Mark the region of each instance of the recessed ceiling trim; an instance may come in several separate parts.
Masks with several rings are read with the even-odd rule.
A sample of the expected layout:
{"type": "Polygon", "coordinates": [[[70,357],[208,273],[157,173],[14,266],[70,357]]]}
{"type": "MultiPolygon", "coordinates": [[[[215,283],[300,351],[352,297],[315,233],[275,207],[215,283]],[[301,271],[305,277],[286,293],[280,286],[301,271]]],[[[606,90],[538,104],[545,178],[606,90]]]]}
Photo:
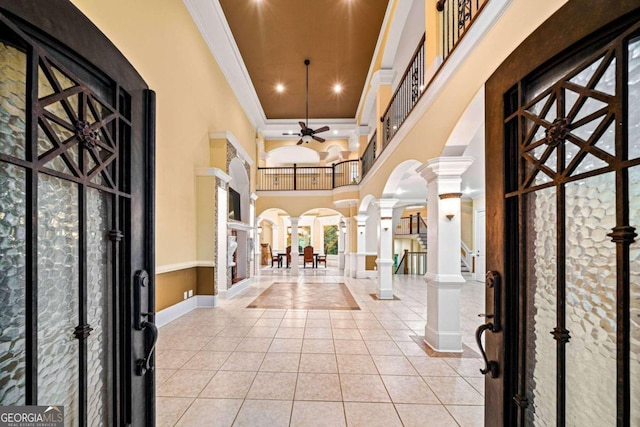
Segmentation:
{"type": "Polygon", "coordinates": [[[389,0],[381,28],[368,72],[363,89],[356,113],[356,119],[359,119],[362,124],[367,124],[362,122],[363,117],[362,114],[362,109],[367,96],[369,92],[369,87],[373,74],[376,70],[374,70],[374,66],[382,48],[382,41],[391,17],[392,11],[397,0],[389,0]]]}
{"type": "Polygon", "coordinates": [[[183,1],[196,25],[245,113],[255,128],[261,129],[265,127],[266,117],[239,51],[227,22],[219,0],[202,1],[198,0],[183,0],[183,1]]]}

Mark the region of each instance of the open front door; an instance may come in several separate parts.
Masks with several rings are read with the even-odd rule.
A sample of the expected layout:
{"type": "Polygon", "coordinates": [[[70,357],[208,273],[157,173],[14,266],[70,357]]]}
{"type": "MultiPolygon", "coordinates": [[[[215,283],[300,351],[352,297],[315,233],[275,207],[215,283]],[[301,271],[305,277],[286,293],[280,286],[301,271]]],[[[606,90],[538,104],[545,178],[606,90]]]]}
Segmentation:
{"type": "Polygon", "coordinates": [[[581,426],[640,426],[640,248],[637,237],[640,222],[640,15],[637,2],[619,2],[612,11],[610,2],[571,2],[535,32],[503,65],[487,83],[488,136],[487,171],[488,255],[487,268],[503,278],[498,308],[488,301],[487,306],[499,313],[502,320],[497,333],[486,332],[487,355],[496,374],[486,380],[486,425],[581,426]]]}
{"type": "Polygon", "coordinates": [[[0,1],[0,301],[0,405],[64,405],[65,426],[153,425],[154,421],[153,345],[157,335],[153,320],[153,232],[154,96],[130,65],[99,31],[67,1],[0,1]]]}

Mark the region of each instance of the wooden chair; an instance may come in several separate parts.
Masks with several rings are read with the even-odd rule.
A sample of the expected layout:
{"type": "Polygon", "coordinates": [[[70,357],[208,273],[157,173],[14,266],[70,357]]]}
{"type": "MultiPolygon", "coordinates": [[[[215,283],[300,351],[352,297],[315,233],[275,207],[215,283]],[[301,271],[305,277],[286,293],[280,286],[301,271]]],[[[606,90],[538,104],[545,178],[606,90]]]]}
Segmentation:
{"type": "Polygon", "coordinates": [[[318,254],[316,258],[317,264],[324,263],[326,269],[327,265],[327,252],[326,247],[324,253],[325,254],[318,254]]]}
{"type": "Polygon", "coordinates": [[[315,268],[314,252],[314,248],[311,246],[306,246],[303,250],[303,268],[306,268],[306,263],[311,263],[313,268],[314,266],[315,268]]]}
{"type": "Polygon", "coordinates": [[[268,247],[269,253],[271,260],[271,266],[273,269],[274,265],[274,261],[279,267],[279,259],[278,255],[275,255],[273,254],[271,246],[269,245],[268,247]]]}
{"type": "Polygon", "coordinates": [[[291,246],[287,246],[286,249],[286,267],[289,268],[291,263],[291,246]]]}

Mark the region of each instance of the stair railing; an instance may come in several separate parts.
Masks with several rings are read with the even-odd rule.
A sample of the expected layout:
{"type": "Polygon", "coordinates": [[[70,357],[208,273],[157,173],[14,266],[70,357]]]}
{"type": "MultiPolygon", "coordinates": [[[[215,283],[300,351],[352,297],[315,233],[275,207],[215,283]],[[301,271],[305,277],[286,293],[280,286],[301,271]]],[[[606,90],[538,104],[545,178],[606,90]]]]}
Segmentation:
{"type": "Polygon", "coordinates": [[[395,230],[394,234],[399,235],[405,235],[426,234],[427,230],[427,225],[420,213],[418,212],[417,214],[406,217],[401,217],[399,222],[395,230]]]}
{"type": "Polygon", "coordinates": [[[473,258],[473,253],[469,247],[462,241],[461,242],[461,257],[462,265],[463,263],[472,274],[474,271],[475,264],[473,258]]]}
{"type": "Polygon", "coordinates": [[[408,250],[404,250],[404,253],[402,258],[396,269],[395,274],[399,274],[422,275],[426,274],[427,260],[427,252],[409,252],[408,250]]]}

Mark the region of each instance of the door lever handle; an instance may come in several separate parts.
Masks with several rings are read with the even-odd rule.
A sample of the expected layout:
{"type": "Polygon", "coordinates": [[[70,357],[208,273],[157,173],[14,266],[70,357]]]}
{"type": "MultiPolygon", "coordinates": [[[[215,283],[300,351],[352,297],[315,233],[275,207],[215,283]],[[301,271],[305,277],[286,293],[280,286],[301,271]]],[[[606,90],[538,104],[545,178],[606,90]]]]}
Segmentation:
{"type": "Polygon", "coordinates": [[[486,323],[481,325],[477,328],[475,336],[477,345],[480,350],[482,356],[485,363],[485,368],[479,370],[484,375],[490,373],[492,379],[498,377],[499,371],[499,367],[497,362],[488,360],[487,356],[481,341],[482,334],[487,330],[494,332],[494,325],[491,323],[486,323]]]}
{"type": "Polygon", "coordinates": [[[145,330],[149,330],[151,333],[151,346],[147,355],[143,358],[136,361],[136,374],[139,376],[144,376],[148,371],[153,371],[154,367],[151,363],[152,358],[154,353],[157,342],[158,336],[158,330],[155,324],[147,321],[143,321],[142,326],[145,330]]]}

